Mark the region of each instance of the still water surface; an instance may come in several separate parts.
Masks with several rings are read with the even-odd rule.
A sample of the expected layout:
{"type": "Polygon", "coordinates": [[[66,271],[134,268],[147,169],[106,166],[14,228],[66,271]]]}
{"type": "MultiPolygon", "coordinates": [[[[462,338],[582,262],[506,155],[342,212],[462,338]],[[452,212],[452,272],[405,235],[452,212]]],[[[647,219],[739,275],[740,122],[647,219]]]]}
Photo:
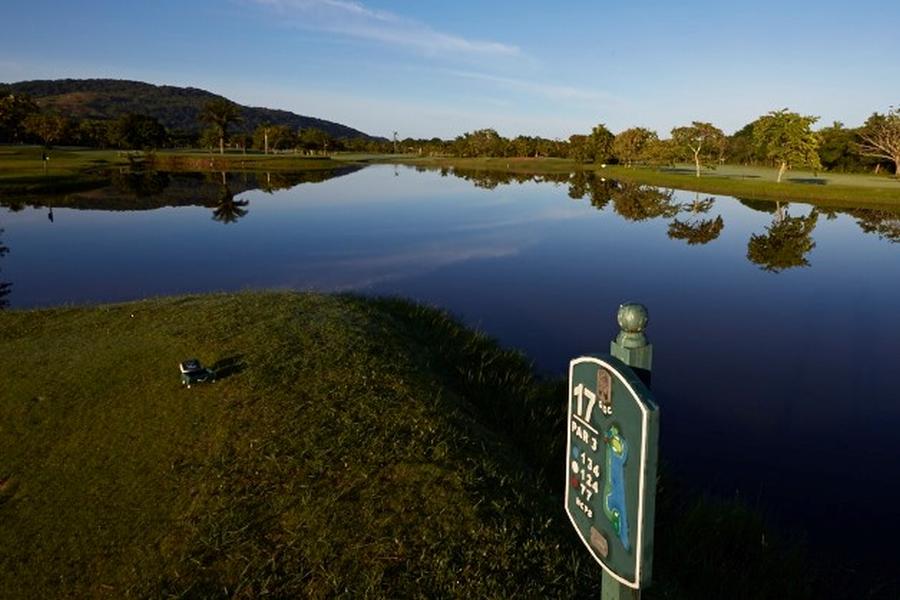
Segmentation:
{"type": "Polygon", "coordinates": [[[809,537],[820,550],[865,559],[897,555],[892,542],[900,537],[900,391],[900,215],[879,211],[828,211],[801,204],[779,205],[629,186],[570,176],[501,182],[481,175],[375,166],[310,177],[150,175],[126,178],[115,187],[37,206],[19,204],[0,208],[0,240],[10,251],[0,259],[0,280],[10,284],[5,301],[14,307],[135,299],[152,295],[250,288],[352,290],[370,294],[397,294],[442,307],[532,357],[541,371],[561,376],[571,356],[608,349],[618,303],[632,298],[651,308],[649,336],[655,347],[653,384],[662,409],[662,458],[673,470],[696,485],[726,496],[739,494],[809,537]]]}

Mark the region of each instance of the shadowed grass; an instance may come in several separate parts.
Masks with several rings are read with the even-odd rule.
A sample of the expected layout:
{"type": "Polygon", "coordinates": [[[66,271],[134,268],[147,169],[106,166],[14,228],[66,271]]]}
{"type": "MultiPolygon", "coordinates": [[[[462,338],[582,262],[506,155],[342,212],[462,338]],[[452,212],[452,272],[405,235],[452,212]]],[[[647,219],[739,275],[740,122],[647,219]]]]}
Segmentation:
{"type": "MultiPolygon", "coordinates": [[[[576,540],[562,509],[564,381],[535,382],[527,359],[460,325],[443,313],[399,300],[284,293],[246,293],[157,299],[127,304],[0,313],[0,450],[0,589],[12,597],[375,597],[546,598],[597,597],[600,571],[576,540]],[[177,363],[191,356],[232,370],[226,379],[187,390],[180,386],[177,363]]],[[[815,582],[802,555],[773,540],[761,545],[762,520],[734,503],[712,503],[679,493],[664,479],[660,487],[656,563],[659,576],[645,598],[780,598],[789,583],[792,598],[814,598],[815,582]]]]}

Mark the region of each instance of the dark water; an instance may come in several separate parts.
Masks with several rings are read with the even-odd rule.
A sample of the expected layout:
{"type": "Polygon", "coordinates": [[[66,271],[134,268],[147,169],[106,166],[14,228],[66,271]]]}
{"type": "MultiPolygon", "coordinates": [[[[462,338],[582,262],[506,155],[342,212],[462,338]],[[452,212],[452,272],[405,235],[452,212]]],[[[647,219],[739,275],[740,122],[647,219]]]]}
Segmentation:
{"type": "Polygon", "coordinates": [[[294,176],[119,176],[110,189],[0,208],[0,242],[10,250],[0,260],[0,281],[8,282],[5,299],[13,307],[134,299],[151,295],[250,288],[356,290],[373,294],[398,294],[441,306],[533,357],[541,371],[562,375],[570,358],[589,351],[607,351],[619,302],[636,299],[651,308],[649,336],[655,347],[654,384],[662,409],[662,458],[690,481],[724,495],[740,494],[811,539],[823,552],[869,561],[899,556],[892,543],[900,536],[900,231],[900,213],[857,209],[823,210],[800,204],[781,205],[613,184],[594,178],[564,176],[501,182],[478,173],[443,174],[387,166],[294,176]]]}

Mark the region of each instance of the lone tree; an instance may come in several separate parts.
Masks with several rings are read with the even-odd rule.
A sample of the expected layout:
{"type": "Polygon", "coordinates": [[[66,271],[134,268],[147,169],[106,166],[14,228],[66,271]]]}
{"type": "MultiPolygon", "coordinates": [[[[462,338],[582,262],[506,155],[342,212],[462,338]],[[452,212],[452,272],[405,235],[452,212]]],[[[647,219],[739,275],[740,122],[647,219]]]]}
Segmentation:
{"type": "Polygon", "coordinates": [[[806,166],[815,170],[821,169],[818,153],[820,137],[810,128],[819,118],[815,116],[803,116],[797,113],[783,109],[778,111],[773,111],[761,117],[753,124],[753,143],[766,158],[779,164],[777,180],[780,183],[786,170],[795,166],[806,166]]]}
{"type": "Polygon", "coordinates": [[[229,125],[240,123],[242,120],[240,109],[237,105],[223,98],[219,98],[210,101],[202,108],[200,115],[200,120],[212,126],[218,134],[219,138],[219,142],[220,154],[224,154],[224,144],[229,125]]]}
{"type": "Polygon", "coordinates": [[[671,134],[673,142],[679,155],[688,151],[692,154],[695,165],[697,178],[701,177],[701,161],[705,166],[713,165],[721,156],[725,150],[726,137],[723,131],[709,123],[693,121],[691,125],[672,129],[671,134]]]}
{"type": "Polygon", "coordinates": [[[595,163],[604,164],[609,162],[613,155],[613,145],[615,137],[605,125],[602,123],[594,127],[587,139],[588,155],[595,163]]]}
{"type": "Polygon", "coordinates": [[[645,128],[638,127],[628,129],[615,136],[612,147],[613,153],[620,162],[630,167],[633,162],[643,159],[652,145],[659,140],[656,133],[645,128]]]}
{"type": "Polygon", "coordinates": [[[874,113],[866,122],[859,134],[862,141],[859,145],[860,153],[866,156],[889,160],[894,163],[895,177],[900,178],[900,108],[890,107],[885,115],[874,113]]]}
{"type": "Polygon", "coordinates": [[[69,120],[63,116],[53,113],[33,113],[26,118],[24,122],[25,130],[29,133],[40,138],[46,147],[50,147],[65,137],[70,126],[69,120]]]}

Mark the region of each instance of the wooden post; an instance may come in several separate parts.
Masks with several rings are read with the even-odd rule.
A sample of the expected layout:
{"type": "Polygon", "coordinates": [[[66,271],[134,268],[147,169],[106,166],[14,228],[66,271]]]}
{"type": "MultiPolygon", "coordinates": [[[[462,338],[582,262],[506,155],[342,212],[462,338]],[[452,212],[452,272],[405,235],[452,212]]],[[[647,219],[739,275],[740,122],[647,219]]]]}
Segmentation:
{"type": "MultiPolygon", "coordinates": [[[[634,369],[635,373],[649,386],[653,349],[644,332],[649,319],[648,311],[645,306],[632,302],[626,302],[619,306],[617,318],[621,331],[610,344],[610,354],[634,369]]],[[[604,570],[602,574],[601,595],[602,600],[640,600],[640,591],[621,584],[604,570]]],[[[649,522],[653,523],[653,515],[649,515],[649,522]]],[[[654,489],[651,493],[656,494],[654,489]]]]}

